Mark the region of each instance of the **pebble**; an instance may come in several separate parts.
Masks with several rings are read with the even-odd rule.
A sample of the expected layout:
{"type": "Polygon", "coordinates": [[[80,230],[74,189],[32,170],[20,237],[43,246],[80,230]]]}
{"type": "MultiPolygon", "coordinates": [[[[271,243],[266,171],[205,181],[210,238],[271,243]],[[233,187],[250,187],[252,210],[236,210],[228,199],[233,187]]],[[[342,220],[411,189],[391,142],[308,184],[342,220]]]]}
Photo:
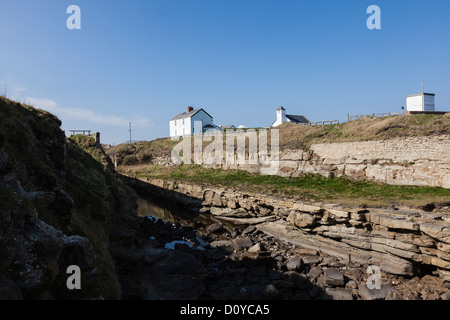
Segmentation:
{"type": "Polygon", "coordinates": [[[219,222],[217,223],[212,224],[207,227],[207,232],[210,233],[215,233],[223,230],[223,224],[219,222]]]}
{"type": "Polygon", "coordinates": [[[245,235],[253,233],[256,229],[256,227],[252,225],[253,226],[250,226],[243,230],[242,234],[245,235]]]}
{"type": "Polygon", "coordinates": [[[261,250],[261,245],[258,243],[254,245],[248,249],[248,252],[252,252],[252,253],[256,252],[260,252],[261,250]]]}
{"type": "Polygon", "coordinates": [[[345,286],[345,288],[352,289],[357,289],[357,285],[355,281],[351,280],[350,281],[349,280],[345,286]]]}

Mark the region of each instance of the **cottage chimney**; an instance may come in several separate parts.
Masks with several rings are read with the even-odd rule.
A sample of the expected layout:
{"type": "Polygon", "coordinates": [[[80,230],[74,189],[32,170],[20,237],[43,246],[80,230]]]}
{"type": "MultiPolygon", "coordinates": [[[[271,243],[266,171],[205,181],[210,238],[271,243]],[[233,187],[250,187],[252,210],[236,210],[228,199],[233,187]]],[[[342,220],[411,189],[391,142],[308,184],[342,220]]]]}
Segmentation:
{"type": "Polygon", "coordinates": [[[188,106],[187,112],[190,112],[194,110],[195,109],[191,106],[188,106]]]}

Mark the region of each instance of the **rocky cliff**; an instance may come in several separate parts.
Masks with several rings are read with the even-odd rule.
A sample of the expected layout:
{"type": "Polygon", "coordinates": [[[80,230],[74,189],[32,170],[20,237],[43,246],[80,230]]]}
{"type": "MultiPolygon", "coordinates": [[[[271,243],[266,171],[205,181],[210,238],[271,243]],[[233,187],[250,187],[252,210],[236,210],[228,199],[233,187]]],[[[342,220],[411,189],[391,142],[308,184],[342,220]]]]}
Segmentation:
{"type": "Polygon", "coordinates": [[[148,240],[149,236],[142,232],[137,215],[136,193],[116,178],[112,163],[92,137],[76,136],[68,140],[60,129],[61,122],[50,113],[0,97],[0,300],[7,299],[109,299],[132,298],[145,299],[196,298],[203,290],[202,277],[193,278],[193,274],[201,271],[201,265],[190,255],[155,247],[148,240]],[[67,267],[76,264],[81,270],[81,290],[68,290],[66,283],[68,278],[67,267]],[[169,280],[181,287],[178,294],[173,293],[173,283],[169,286],[169,280]],[[183,266],[188,260],[195,268],[188,270],[183,266]],[[188,286],[191,290],[182,290],[183,285],[188,286]]]}
{"type": "Polygon", "coordinates": [[[50,113],[17,103],[0,97],[0,274],[0,299],[20,299],[93,298],[99,296],[106,298],[119,298],[120,291],[113,261],[106,247],[109,229],[119,210],[123,218],[132,213],[131,201],[122,196],[126,187],[114,182],[113,176],[72,140],[66,140],[64,132],[60,130],[60,121],[50,113]],[[68,265],[78,265],[82,271],[82,290],[68,291],[66,285],[68,265]]]}

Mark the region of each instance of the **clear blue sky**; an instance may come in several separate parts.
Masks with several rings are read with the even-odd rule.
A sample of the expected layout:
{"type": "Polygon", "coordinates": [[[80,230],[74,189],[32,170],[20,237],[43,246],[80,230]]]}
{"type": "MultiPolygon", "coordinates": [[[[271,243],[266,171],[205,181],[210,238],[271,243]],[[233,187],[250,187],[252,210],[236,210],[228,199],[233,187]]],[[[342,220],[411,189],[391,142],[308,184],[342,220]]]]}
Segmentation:
{"type": "Polygon", "coordinates": [[[203,108],[214,117],[215,125],[269,126],[275,119],[275,110],[283,105],[289,114],[301,114],[313,121],[328,120],[345,120],[347,114],[361,114],[397,111],[404,105],[406,95],[420,92],[420,81],[425,80],[425,91],[436,93],[437,110],[450,110],[450,0],[341,0],[119,0],[0,0],[0,79],[12,98],[39,106],[58,115],[63,122],[63,129],[89,129],[102,132],[103,143],[121,143],[128,139],[128,120],[133,122],[133,139],[148,140],[169,135],[169,119],[191,106],[203,108]],[[381,8],[382,30],[368,30],[366,8],[373,3],[381,8]],[[81,30],[68,30],[66,8],[73,3],[81,8],[81,30]]]}

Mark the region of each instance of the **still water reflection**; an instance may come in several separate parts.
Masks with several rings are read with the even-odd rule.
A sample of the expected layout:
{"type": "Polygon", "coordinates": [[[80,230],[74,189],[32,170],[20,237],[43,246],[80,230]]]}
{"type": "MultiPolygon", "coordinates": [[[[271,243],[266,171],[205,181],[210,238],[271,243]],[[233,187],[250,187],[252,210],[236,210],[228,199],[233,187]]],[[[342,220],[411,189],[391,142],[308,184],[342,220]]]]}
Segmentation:
{"type": "Polygon", "coordinates": [[[205,226],[217,222],[222,222],[225,228],[231,230],[234,228],[233,224],[222,221],[209,214],[199,214],[198,211],[190,209],[166,199],[152,198],[138,198],[137,202],[138,206],[138,215],[141,217],[153,217],[171,223],[178,223],[184,226],[196,227],[200,224],[205,226]]]}

